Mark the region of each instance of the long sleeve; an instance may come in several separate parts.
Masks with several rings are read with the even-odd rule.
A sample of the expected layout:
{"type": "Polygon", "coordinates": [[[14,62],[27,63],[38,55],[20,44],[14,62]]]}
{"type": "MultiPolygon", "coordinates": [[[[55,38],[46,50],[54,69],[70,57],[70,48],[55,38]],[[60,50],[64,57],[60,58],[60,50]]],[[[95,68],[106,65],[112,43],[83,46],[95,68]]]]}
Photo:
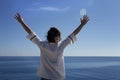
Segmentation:
{"type": "Polygon", "coordinates": [[[63,40],[60,46],[63,50],[67,45],[74,43],[77,39],[75,35],[74,34],[70,34],[65,40],[63,40]]]}
{"type": "Polygon", "coordinates": [[[41,44],[41,41],[39,37],[33,32],[29,34],[25,37],[34,43],[38,46],[42,45],[41,44]]]}

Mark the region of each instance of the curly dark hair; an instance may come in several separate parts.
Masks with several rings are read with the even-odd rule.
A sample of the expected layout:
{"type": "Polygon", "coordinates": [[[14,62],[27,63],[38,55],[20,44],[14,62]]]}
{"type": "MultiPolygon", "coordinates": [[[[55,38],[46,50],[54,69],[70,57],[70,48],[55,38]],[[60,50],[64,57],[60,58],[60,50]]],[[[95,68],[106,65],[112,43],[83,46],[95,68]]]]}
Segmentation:
{"type": "Polygon", "coordinates": [[[53,27],[51,27],[47,33],[47,38],[48,42],[53,42],[54,44],[55,40],[55,37],[61,37],[61,33],[57,28],[53,27]]]}

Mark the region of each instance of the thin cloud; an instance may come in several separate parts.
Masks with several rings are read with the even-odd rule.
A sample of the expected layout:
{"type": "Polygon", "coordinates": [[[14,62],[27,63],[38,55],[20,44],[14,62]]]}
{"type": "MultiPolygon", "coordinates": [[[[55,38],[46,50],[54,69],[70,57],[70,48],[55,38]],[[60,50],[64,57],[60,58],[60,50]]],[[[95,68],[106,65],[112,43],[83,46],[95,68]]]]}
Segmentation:
{"type": "Polygon", "coordinates": [[[63,11],[67,11],[71,8],[70,7],[60,8],[48,6],[46,7],[33,8],[26,9],[26,10],[31,11],[42,11],[40,10],[45,11],[54,11],[58,12],[63,11]]]}
{"type": "Polygon", "coordinates": [[[61,11],[61,9],[54,7],[40,7],[40,10],[51,11],[61,11]]]}

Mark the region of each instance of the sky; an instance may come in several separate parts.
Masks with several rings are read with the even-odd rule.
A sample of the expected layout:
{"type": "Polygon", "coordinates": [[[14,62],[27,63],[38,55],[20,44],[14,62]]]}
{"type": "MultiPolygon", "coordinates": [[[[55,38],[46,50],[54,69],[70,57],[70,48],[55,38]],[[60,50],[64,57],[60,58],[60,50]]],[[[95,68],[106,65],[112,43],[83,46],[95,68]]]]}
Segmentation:
{"type": "Polygon", "coordinates": [[[82,9],[86,10],[88,17],[89,15],[90,20],[83,28],[77,36],[77,41],[73,44],[70,45],[65,49],[64,54],[66,56],[120,56],[120,7],[119,2],[120,4],[120,0],[0,0],[0,56],[40,56],[40,52],[38,47],[27,39],[26,38],[27,34],[21,26],[14,18],[15,13],[18,12],[21,14],[26,24],[35,32],[37,33],[42,40],[46,40],[46,34],[50,27],[54,26],[58,28],[62,33],[62,41],[80,25],[80,18],[82,18],[82,16],[80,13],[82,9]]]}

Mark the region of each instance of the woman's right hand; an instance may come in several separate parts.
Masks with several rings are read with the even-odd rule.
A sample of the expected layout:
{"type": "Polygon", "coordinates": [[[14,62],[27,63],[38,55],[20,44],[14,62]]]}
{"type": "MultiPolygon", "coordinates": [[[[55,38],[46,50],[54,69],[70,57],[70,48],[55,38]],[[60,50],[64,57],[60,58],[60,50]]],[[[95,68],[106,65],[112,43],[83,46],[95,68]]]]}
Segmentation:
{"type": "Polygon", "coordinates": [[[81,25],[85,25],[89,20],[89,17],[86,15],[84,15],[82,19],[81,17],[81,25]]]}

